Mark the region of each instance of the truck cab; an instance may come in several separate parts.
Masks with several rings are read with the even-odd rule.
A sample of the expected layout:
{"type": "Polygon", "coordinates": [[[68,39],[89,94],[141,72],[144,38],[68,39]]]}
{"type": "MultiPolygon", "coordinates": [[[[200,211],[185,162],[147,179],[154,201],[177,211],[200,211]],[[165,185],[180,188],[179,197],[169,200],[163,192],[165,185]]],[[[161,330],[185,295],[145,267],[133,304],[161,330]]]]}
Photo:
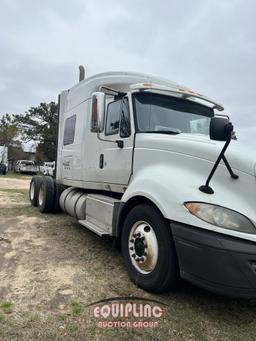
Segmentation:
{"type": "Polygon", "coordinates": [[[131,278],[138,286],[153,292],[162,292],[176,288],[180,277],[212,291],[228,295],[247,297],[256,296],[256,212],[255,208],[256,190],[256,160],[254,150],[244,150],[237,141],[232,141],[232,126],[227,115],[221,114],[224,109],[222,105],[188,88],[164,79],[142,74],[123,72],[111,72],[97,75],[81,81],[71,89],[63,91],[59,97],[59,123],[56,168],[56,179],[31,180],[30,200],[43,212],[48,212],[60,205],[61,209],[74,217],[84,226],[101,236],[107,235],[119,240],[126,267],[131,278]],[[49,193],[55,193],[52,200],[49,193]]]}

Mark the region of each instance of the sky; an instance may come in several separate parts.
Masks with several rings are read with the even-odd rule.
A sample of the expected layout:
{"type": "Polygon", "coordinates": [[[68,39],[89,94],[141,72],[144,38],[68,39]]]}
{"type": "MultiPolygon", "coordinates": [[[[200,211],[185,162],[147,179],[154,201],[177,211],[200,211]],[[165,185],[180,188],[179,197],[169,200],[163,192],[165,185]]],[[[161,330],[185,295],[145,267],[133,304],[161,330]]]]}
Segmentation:
{"type": "Polygon", "coordinates": [[[225,105],[225,111],[231,118],[240,141],[256,147],[256,86],[256,38],[256,4],[255,0],[182,0],[176,1],[128,0],[74,0],[70,1],[62,0],[0,0],[1,7],[0,16],[0,115],[7,113],[23,113],[32,106],[36,106],[43,102],[57,101],[57,97],[61,90],[72,87],[78,80],[78,65],[85,65],[87,77],[104,71],[136,71],[164,77],[197,91],[225,105]]]}

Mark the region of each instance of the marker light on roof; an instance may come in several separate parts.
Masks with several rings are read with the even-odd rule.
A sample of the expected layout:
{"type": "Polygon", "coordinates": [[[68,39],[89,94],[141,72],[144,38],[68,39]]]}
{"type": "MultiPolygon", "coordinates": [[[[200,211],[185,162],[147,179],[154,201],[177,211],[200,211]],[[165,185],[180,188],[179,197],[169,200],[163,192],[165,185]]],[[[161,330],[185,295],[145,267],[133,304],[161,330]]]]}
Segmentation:
{"type": "Polygon", "coordinates": [[[176,88],[176,87],[161,85],[163,84],[147,83],[137,83],[135,84],[130,85],[130,89],[133,90],[137,90],[141,91],[145,90],[146,91],[147,89],[151,91],[168,92],[173,95],[173,94],[177,94],[181,95],[185,98],[192,99],[197,99],[213,104],[212,108],[223,112],[224,108],[221,104],[219,104],[212,100],[198,93],[188,89],[184,89],[183,87],[176,88]]]}
{"type": "Polygon", "coordinates": [[[152,83],[143,83],[144,88],[145,87],[150,88],[152,87],[152,83]]]}

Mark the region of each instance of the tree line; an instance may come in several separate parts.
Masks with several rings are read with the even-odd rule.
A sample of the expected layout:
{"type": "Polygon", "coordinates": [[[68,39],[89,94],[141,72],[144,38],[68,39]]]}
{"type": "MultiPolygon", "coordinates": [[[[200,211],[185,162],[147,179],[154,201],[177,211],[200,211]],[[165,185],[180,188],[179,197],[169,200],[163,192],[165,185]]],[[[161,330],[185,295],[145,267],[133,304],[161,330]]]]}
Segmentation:
{"type": "Polygon", "coordinates": [[[31,107],[29,110],[22,114],[6,114],[1,117],[0,122],[0,145],[4,145],[8,147],[9,153],[9,158],[13,159],[17,159],[15,152],[17,155],[17,150],[22,150],[22,145],[27,144],[36,146],[36,161],[39,162],[55,160],[57,144],[58,106],[54,101],[49,103],[40,103],[40,105],[36,107],[31,107]]]}

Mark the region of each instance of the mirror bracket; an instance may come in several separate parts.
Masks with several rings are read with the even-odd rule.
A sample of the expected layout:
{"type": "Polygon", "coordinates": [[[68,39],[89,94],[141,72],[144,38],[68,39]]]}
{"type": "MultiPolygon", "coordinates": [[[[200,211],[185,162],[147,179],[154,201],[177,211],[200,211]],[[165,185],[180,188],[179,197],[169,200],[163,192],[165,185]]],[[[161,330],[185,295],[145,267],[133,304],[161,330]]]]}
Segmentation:
{"type": "Polygon", "coordinates": [[[202,192],[208,194],[214,194],[214,190],[209,186],[209,184],[221,160],[223,160],[224,163],[232,178],[234,179],[238,179],[239,177],[238,175],[234,173],[229,163],[224,155],[231,141],[232,137],[233,127],[232,123],[229,122],[226,126],[228,137],[224,146],[221,151],[206,181],[205,185],[200,186],[199,189],[202,192]]]}

